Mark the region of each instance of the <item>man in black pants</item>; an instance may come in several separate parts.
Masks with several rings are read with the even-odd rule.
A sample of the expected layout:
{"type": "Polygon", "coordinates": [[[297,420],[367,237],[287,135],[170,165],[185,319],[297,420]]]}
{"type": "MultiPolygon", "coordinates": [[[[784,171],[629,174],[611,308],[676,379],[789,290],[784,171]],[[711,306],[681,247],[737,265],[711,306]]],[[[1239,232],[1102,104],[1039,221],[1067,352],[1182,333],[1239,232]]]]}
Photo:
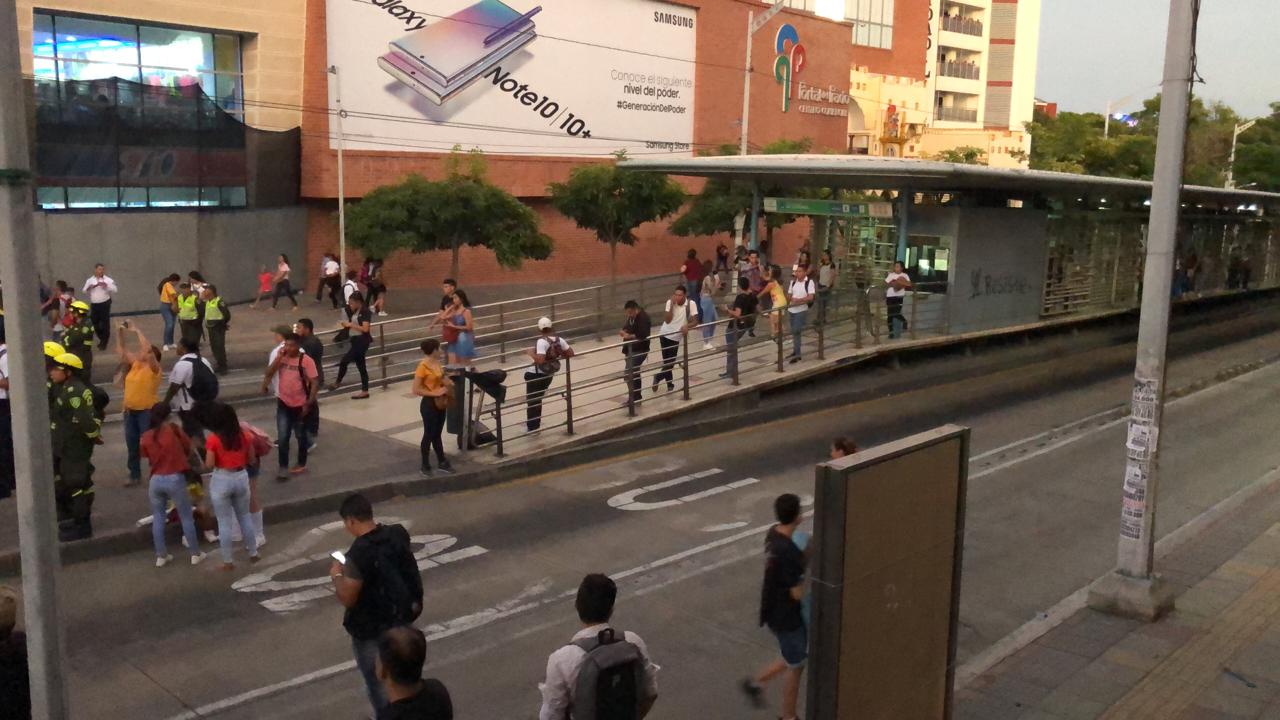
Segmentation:
{"type": "Polygon", "coordinates": [[[685,341],[689,330],[698,325],[698,308],[697,303],[688,299],[684,285],[678,285],[665,306],[664,322],[660,328],[660,344],[663,360],[661,371],[654,375],[652,383],[655,394],[661,382],[666,381],[668,391],[675,391],[673,370],[681,343],[685,341]]]}
{"type": "Polygon", "coordinates": [[[619,335],[625,341],[629,341],[622,347],[625,360],[626,381],[629,387],[630,397],[633,402],[641,402],[642,380],[640,370],[651,348],[651,321],[647,314],[635,300],[628,300],[625,304],[626,319],[619,335]]]}
{"type": "Polygon", "coordinates": [[[361,379],[361,391],[350,396],[354,399],[367,399],[369,384],[366,362],[366,355],[372,341],[370,331],[372,313],[364,304],[363,298],[358,292],[351,296],[346,310],[347,320],[339,324],[350,332],[349,348],[341,360],[336,380],[330,386],[329,390],[336,390],[342,382],[349,364],[354,362],[361,379]]]}
{"type": "MultiPolygon", "coordinates": [[[[294,331],[301,339],[300,346],[304,354],[311,358],[315,365],[318,373],[318,384],[324,386],[323,343],[314,333],[314,322],[308,318],[301,318],[294,324],[294,331]]],[[[308,438],[310,442],[309,451],[315,448],[320,426],[320,413],[317,400],[312,406],[306,418],[308,438]]]]}
{"type": "Polygon", "coordinates": [[[90,313],[97,338],[99,342],[99,349],[104,351],[110,338],[110,320],[112,296],[118,291],[117,285],[113,279],[105,275],[105,266],[99,262],[94,269],[94,274],[86,280],[83,290],[87,295],[90,306],[90,313]]]}
{"type": "Polygon", "coordinates": [[[533,362],[531,369],[525,372],[527,412],[527,427],[530,432],[538,430],[541,424],[543,398],[561,364],[561,358],[573,357],[573,350],[566,341],[554,335],[552,321],[545,316],[538,320],[538,327],[541,334],[534,346],[526,352],[533,362]]]}

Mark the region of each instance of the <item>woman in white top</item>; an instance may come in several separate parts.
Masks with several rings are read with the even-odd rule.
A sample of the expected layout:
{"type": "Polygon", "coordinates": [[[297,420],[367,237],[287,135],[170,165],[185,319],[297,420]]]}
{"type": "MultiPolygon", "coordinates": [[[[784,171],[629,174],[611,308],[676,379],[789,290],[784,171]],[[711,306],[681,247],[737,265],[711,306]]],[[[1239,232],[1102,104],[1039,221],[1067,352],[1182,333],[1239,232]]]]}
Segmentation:
{"type": "Polygon", "coordinates": [[[283,296],[287,297],[292,304],[295,311],[298,309],[298,303],[294,297],[290,282],[290,273],[291,271],[288,258],[286,254],[279,254],[276,272],[274,279],[275,287],[272,308],[275,309],[279,299],[283,296]]]}
{"type": "Polygon", "coordinates": [[[890,339],[896,338],[909,327],[902,311],[905,293],[913,287],[909,276],[905,273],[903,263],[895,262],[892,271],[886,275],[885,281],[886,287],[885,293],[886,299],[887,320],[890,339]],[[901,331],[897,329],[895,319],[901,323],[901,331]]]}
{"type": "Polygon", "coordinates": [[[655,394],[661,381],[665,379],[668,391],[675,390],[673,371],[681,343],[687,336],[689,330],[698,325],[699,321],[698,303],[688,298],[685,285],[677,285],[670,299],[666,303],[664,321],[659,330],[659,339],[663,360],[662,368],[653,378],[652,387],[655,394]]]}

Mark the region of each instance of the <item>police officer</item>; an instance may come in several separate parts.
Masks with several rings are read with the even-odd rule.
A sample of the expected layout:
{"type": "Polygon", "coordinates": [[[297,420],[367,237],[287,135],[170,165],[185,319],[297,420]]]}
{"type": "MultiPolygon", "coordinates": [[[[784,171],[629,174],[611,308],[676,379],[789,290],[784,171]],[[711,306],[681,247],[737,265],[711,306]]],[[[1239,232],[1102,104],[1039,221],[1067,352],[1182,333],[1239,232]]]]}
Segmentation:
{"type": "MultiPolygon", "coordinates": [[[[56,365],[55,359],[67,352],[61,344],[51,341],[45,341],[43,345],[46,373],[56,365]]],[[[46,387],[49,404],[52,406],[54,395],[54,384],[47,377],[46,382],[46,387]]]]}
{"type": "Polygon", "coordinates": [[[209,341],[211,351],[215,362],[215,370],[217,374],[223,375],[228,372],[228,367],[225,348],[225,340],[231,317],[231,313],[224,300],[219,296],[216,286],[207,283],[201,294],[201,298],[204,302],[204,322],[209,341]]]}
{"type": "Polygon", "coordinates": [[[92,477],[95,468],[91,462],[94,447],[100,437],[101,421],[94,412],[94,395],[81,378],[83,365],[79,357],[70,352],[56,357],[48,375],[55,389],[50,406],[50,422],[55,478],[55,491],[60,541],[70,541],[92,537],[91,512],[94,496],[92,477]]]}
{"type": "Polygon", "coordinates": [[[65,330],[62,340],[63,345],[68,353],[76,355],[82,362],[85,377],[91,377],[93,354],[94,327],[90,318],[90,307],[86,302],[76,300],[72,302],[70,306],[74,319],[74,324],[65,330]]]}
{"type": "Polygon", "coordinates": [[[178,318],[181,331],[181,337],[188,341],[189,345],[199,344],[202,334],[200,319],[199,297],[193,292],[189,283],[181,283],[179,287],[179,293],[174,302],[174,310],[178,318]]]}

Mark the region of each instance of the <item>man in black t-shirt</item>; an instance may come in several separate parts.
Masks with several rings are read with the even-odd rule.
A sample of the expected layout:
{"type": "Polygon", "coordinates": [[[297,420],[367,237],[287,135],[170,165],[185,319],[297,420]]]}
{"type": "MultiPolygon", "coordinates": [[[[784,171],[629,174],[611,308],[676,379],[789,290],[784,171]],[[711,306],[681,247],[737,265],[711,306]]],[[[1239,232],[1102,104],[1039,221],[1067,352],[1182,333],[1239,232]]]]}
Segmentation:
{"type": "Polygon", "coordinates": [[[743,680],[742,689],[757,707],[763,706],[763,684],[785,673],[781,718],[787,720],[797,719],[797,706],[800,681],[807,655],[807,629],[801,603],[804,594],[805,556],[792,537],[800,522],[800,500],[795,494],[784,494],[775,500],[775,516],[779,522],[769,530],[765,539],[766,563],[761,595],[760,624],[768,627],[777,638],[782,658],[773,662],[754,677],[743,680]]]}
{"type": "Polygon", "coordinates": [[[625,357],[625,369],[629,379],[631,397],[634,402],[641,402],[642,386],[640,369],[645,361],[651,348],[651,319],[636,300],[628,300],[625,304],[626,319],[619,335],[626,342],[623,346],[623,353],[625,357]]]}
{"type": "Polygon", "coordinates": [[[423,594],[421,575],[412,551],[408,532],[400,525],[385,526],[374,521],[372,506],[363,495],[353,494],[344,500],[339,510],[345,529],[356,538],[342,562],[334,561],[329,572],[338,600],[345,609],[343,625],[350,636],[357,666],[364,680],[369,698],[378,720],[386,718],[388,699],[376,673],[376,661],[379,654],[379,639],[385,631],[411,623],[421,614],[423,594]]]}
{"type": "MultiPolygon", "coordinates": [[[[308,318],[300,318],[294,325],[294,332],[301,338],[300,347],[303,353],[313,360],[318,374],[317,381],[322,387],[324,385],[323,350],[323,342],[314,333],[314,322],[308,318]]],[[[320,425],[320,417],[319,402],[315,402],[306,418],[308,439],[310,443],[309,451],[315,448],[320,425]]]]}
{"type": "Polygon", "coordinates": [[[732,319],[726,325],[725,337],[726,341],[726,371],[719,377],[728,378],[736,375],[738,356],[738,345],[744,335],[754,326],[759,303],[757,295],[749,291],[750,281],[745,275],[738,278],[739,291],[732,304],[726,307],[732,319]]]}
{"type": "Polygon", "coordinates": [[[411,625],[389,629],[381,635],[378,646],[377,675],[385,689],[389,703],[380,720],[453,720],[453,711],[450,694],[438,679],[423,679],[422,674],[426,652],[426,639],[421,631],[411,625]]]}

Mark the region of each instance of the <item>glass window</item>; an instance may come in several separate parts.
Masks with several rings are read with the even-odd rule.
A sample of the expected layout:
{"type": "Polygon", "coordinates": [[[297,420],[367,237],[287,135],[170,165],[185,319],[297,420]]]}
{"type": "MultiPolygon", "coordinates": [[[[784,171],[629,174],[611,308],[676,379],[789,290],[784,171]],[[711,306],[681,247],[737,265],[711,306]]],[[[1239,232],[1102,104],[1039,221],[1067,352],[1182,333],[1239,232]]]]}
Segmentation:
{"type": "Polygon", "coordinates": [[[36,201],[37,205],[44,209],[62,209],[66,207],[65,189],[61,187],[38,187],[36,190],[36,201]]]}
{"type": "Polygon", "coordinates": [[[130,24],[73,17],[57,17],[53,19],[54,37],[54,48],[58,62],[59,77],[64,80],[90,80],[117,77],[135,81],[139,79],[138,63],[137,26],[130,24]]]}
{"type": "Polygon", "coordinates": [[[197,206],[199,202],[199,187],[152,187],[150,191],[150,206],[155,207],[180,207],[197,206]]]}
{"type": "Polygon", "coordinates": [[[228,207],[244,207],[247,205],[246,188],[242,186],[234,187],[222,187],[222,205],[228,207]]]}
{"type": "Polygon", "coordinates": [[[55,58],[53,22],[52,16],[36,12],[33,19],[33,56],[39,58],[55,58]]]}
{"type": "Polygon", "coordinates": [[[118,206],[118,190],[114,187],[67,187],[67,208],[114,208],[118,206]]]}
{"type": "Polygon", "coordinates": [[[147,187],[120,187],[120,207],[135,208],[146,207],[148,203],[147,187]]]}

